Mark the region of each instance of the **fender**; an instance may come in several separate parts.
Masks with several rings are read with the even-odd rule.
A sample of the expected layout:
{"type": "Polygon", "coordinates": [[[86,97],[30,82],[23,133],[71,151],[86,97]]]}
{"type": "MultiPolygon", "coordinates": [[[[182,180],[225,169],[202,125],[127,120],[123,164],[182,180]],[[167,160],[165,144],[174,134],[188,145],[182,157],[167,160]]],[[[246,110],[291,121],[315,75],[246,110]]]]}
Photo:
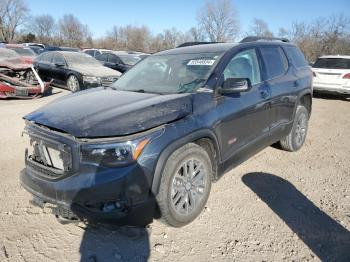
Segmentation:
{"type": "Polygon", "coordinates": [[[201,129],[191,133],[186,136],[179,139],[168,145],[161,153],[158,159],[155,170],[153,178],[151,190],[152,194],[156,196],[158,194],[162,175],[163,170],[168,159],[173,152],[184,145],[202,138],[208,138],[212,140],[213,144],[218,155],[218,160],[221,160],[219,145],[217,138],[215,134],[212,130],[208,129],[201,129]]]}

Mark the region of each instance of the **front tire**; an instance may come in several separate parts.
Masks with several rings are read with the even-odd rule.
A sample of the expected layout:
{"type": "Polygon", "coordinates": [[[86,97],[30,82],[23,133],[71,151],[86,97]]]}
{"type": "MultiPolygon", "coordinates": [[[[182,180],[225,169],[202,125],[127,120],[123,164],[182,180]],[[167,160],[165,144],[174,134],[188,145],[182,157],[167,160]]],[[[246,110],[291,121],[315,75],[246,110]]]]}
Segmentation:
{"type": "Polygon", "coordinates": [[[281,140],[280,141],[281,148],[284,150],[292,152],[299,150],[303,145],[305,141],[307,134],[308,128],[309,112],[304,106],[300,105],[297,108],[294,121],[293,126],[290,132],[286,137],[281,140]]]}
{"type": "Polygon", "coordinates": [[[189,143],[173,152],[167,161],[163,172],[160,187],[160,191],[157,197],[157,201],[160,212],[160,220],[166,224],[175,227],[180,227],[190,223],[201,213],[204,208],[210,193],[212,177],[212,164],[207,152],[201,147],[193,143],[189,143]]]}
{"type": "Polygon", "coordinates": [[[76,92],[80,90],[80,85],[79,81],[75,75],[70,75],[67,80],[67,85],[68,89],[72,92],[76,92]]]}

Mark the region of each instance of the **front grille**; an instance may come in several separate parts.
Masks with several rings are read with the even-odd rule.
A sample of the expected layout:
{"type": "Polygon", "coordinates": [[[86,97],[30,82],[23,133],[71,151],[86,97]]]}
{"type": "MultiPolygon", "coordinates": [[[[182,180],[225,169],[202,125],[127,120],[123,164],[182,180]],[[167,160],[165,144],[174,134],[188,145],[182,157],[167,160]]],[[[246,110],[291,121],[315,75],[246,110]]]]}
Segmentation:
{"type": "Polygon", "coordinates": [[[57,141],[51,140],[47,140],[43,139],[39,136],[32,134],[28,134],[27,141],[26,154],[25,158],[26,160],[26,164],[39,173],[46,177],[53,178],[57,178],[64,175],[72,170],[72,157],[71,150],[70,146],[61,143],[57,141]]]}
{"type": "Polygon", "coordinates": [[[101,81],[102,86],[108,87],[112,85],[118,78],[116,77],[103,77],[102,76],[101,81]]]}

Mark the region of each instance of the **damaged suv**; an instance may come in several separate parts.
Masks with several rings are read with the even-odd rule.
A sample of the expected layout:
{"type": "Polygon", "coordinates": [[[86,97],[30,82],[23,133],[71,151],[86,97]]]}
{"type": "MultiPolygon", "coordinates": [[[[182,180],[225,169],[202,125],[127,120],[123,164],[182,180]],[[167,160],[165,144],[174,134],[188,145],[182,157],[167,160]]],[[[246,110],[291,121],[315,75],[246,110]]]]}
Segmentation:
{"type": "Polygon", "coordinates": [[[110,223],[134,225],[145,225],[157,217],[170,226],[179,227],[190,223],[202,212],[208,198],[212,182],[217,180],[226,172],[266,147],[277,142],[284,150],[295,151],[301,148],[305,140],[312,103],[312,71],[296,46],[284,40],[254,38],[250,37],[237,44],[229,43],[218,43],[183,47],[165,51],[150,56],[131,69],[110,87],[95,88],[63,97],[25,116],[26,124],[24,132],[29,139],[25,155],[25,168],[21,173],[21,185],[34,195],[34,204],[51,206],[57,215],[69,219],[78,219],[94,223],[110,223]]]}

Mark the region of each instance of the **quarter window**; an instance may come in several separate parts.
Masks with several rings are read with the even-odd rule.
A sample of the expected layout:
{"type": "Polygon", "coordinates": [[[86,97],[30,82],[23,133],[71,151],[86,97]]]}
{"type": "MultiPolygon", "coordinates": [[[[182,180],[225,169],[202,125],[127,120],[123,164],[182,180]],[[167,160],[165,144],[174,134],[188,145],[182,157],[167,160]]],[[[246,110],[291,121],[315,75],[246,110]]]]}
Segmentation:
{"type": "Polygon", "coordinates": [[[250,79],[252,85],[256,84],[261,82],[261,78],[258,59],[255,49],[248,49],[237,54],[233,57],[227,66],[224,71],[224,79],[233,78],[246,78],[250,79]]]}
{"type": "Polygon", "coordinates": [[[286,50],[288,55],[291,59],[292,60],[294,65],[298,68],[304,67],[309,65],[308,64],[303,54],[298,48],[294,47],[286,47],[286,50]]]}
{"type": "Polygon", "coordinates": [[[283,51],[280,47],[273,46],[271,47],[264,47],[260,48],[261,52],[264,62],[266,70],[267,75],[267,79],[271,79],[282,75],[287,71],[288,67],[288,61],[283,51]]]}

